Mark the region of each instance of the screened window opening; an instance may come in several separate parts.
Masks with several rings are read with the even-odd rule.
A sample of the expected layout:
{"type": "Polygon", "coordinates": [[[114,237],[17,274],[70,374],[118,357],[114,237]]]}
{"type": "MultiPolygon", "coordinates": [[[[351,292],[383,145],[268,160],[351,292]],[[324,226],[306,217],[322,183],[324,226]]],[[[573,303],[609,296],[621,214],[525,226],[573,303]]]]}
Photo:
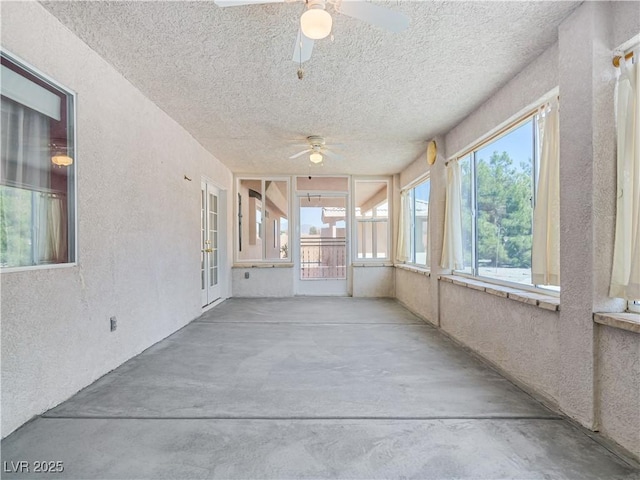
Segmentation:
{"type": "Polygon", "coordinates": [[[379,181],[359,180],[355,182],[355,208],[356,242],[357,248],[356,259],[389,259],[389,219],[388,182],[384,180],[379,181]]]}
{"type": "Polygon", "coordinates": [[[429,214],[430,180],[429,178],[408,191],[409,216],[410,220],[409,231],[409,252],[410,250],[409,262],[421,266],[429,267],[429,214]]]}
{"type": "Polygon", "coordinates": [[[238,260],[251,260],[255,261],[270,260],[284,260],[289,259],[289,231],[288,227],[289,211],[289,184],[288,180],[256,179],[240,179],[238,183],[238,202],[237,206],[238,216],[237,230],[238,246],[237,256],[238,260]]]}
{"type": "Polygon", "coordinates": [[[2,53],[1,60],[2,80],[0,90],[1,129],[0,180],[0,267],[5,268],[71,263],[75,261],[75,189],[74,116],[73,95],[2,53]]]}

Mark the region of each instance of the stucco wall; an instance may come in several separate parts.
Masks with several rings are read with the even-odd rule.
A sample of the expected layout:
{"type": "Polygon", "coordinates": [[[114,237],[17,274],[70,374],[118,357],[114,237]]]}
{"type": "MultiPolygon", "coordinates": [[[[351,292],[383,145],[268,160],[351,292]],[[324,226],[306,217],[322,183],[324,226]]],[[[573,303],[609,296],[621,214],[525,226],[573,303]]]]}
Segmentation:
{"type": "Polygon", "coordinates": [[[432,300],[432,283],[430,277],[420,273],[413,272],[400,268],[396,268],[395,278],[396,276],[396,298],[404,305],[422,318],[436,325],[438,319],[434,315],[434,304],[432,300]]]}
{"type": "Polygon", "coordinates": [[[628,42],[634,37],[640,36],[640,2],[634,1],[617,1],[612,3],[611,7],[613,11],[613,35],[611,48],[617,48],[628,42]]]}
{"type": "Polygon", "coordinates": [[[558,354],[559,354],[557,329],[558,313],[453,284],[440,281],[442,299],[440,307],[441,321],[441,328],[453,337],[474,350],[494,364],[499,366],[510,375],[555,403],[557,398],[558,354]]]}
{"type": "MultiPolygon", "coordinates": [[[[232,174],[177,124],[36,2],[2,3],[2,47],[77,93],[78,242],[79,257],[77,266],[2,274],[2,433],[4,437],[31,417],[49,409],[131,357],[185,325],[201,313],[200,274],[200,177],[205,176],[231,192],[232,174]],[[110,333],[109,317],[117,316],[118,329],[110,333]]],[[[229,296],[229,281],[222,296],[229,296]]],[[[228,281],[230,272],[228,268],[223,273],[228,281]]],[[[234,217],[227,211],[228,222],[234,217]]]]}
{"type": "Polygon", "coordinates": [[[233,297],[288,297],[294,295],[294,269],[291,267],[271,267],[266,265],[261,267],[251,268],[247,268],[233,267],[232,273],[233,297]],[[249,278],[245,279],[245,273],[249,273],[249,278]]]}
{"type": "Polygon", "coordinates": [[[482,105],[458,125],[445,135],[446,151],[447,158],[470,146],[482,137],[486,136],[502,124],[517,116],[519,112],[534,104],[540,98],[558,86],[558,58],[559,52],[557,42],[547,50],[499,90],[482,105]]]}
{"type": "MultiPolygon", "coordinates": [[[[638,382],[640,335],[602,326],[599,338],[594,330],[593,311],[619,312],[624,309],[625,302],[607,297],[610,274],[615,216],[615,131],[613,119],[613,94],[616,72],[611,64],[612,50],[640,32],[640,6],[613,2],[585,2],[564,21],[559,29],[559,40],[445,136],[447,155],[454,155],[534,105],[545,94],[556,90],[560,93],[561,218],[561,311],[553,312],[445,282],[438,283],[439,292],[417,273],[396,271],[396,294],[398,299],[418,314],[436,317],[432,321],[448,333],[492,362],[505,372],[557,405],[559,409],[589,428],[597,429],[639,457],[640,388],[638,382]]],[[[400,177],[402,183],[415,175],[416,167],[412,164],[400,177]]],[[[441,208],[431,204],[430,211],[439,212],[441,208]]]]}
{"type": "Polygon", "coordinates": [[[597,392],[600,415],[599,426],[602,433],[615,440],[623,446],[640,457],[640,334],[605,326],[598,325],[598,377],[597,392]]]}
{"type": "Polygon", "coordinates": [[[389,266],[368,266],[362,267],[354,266],[351,271],[352,277],[352,297],[386,297],[391,298],[395,296],[395,289],[394,268],[389,266]]]}

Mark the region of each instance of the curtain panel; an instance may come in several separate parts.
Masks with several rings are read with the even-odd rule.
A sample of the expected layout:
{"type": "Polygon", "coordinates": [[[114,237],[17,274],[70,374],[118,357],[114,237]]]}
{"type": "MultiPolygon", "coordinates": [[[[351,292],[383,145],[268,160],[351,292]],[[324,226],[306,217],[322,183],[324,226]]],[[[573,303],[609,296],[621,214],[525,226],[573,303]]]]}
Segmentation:
{"type": "Polygon", "coordinates": [[[446,269],[455,270],[459,270],[464,268],[463,254],[462,229],[461,202],[461,169],[458,161],[451,161],[447,167],[446,174],[447,179],[446,188],[445,222],[442,257],[441,260],[441,267],[446,269]]]}
{"type": "MultiPolygon", "coordinates": [[[[616,87],[617,170],[617,202],[614,255],[609,296],[633,300],[640,299],[640,136],[638,132],[640,125],[640,107],[638,103],[638,86],[640,82],[640,71],[637,63],[626,62],[622,59],[620,65],[620,73],[616,87]]],[[[633,55],[637,59],[640,51],[636,50],[633,55]]]]}
{"type": "Polygon", "coordinates": [[[396,260],[400,262],[406,262],[408,259],[409,251],[409,247],[408,243],[409,239],[410,218],[409,191],[402,191],[400,201],[400,213],[398,221],[398,236],[397,243],[396,260]]]}
{"type": "Polygon", "coordinates": [[[533,223],[532,254],[532,283],[538,285],[560,285],[560,234],[559,209],[560,205],[559,130],[559,106],[556,98],[542,108],[538,116],[538,124],[540,143],[540,166],[533,223]]]}

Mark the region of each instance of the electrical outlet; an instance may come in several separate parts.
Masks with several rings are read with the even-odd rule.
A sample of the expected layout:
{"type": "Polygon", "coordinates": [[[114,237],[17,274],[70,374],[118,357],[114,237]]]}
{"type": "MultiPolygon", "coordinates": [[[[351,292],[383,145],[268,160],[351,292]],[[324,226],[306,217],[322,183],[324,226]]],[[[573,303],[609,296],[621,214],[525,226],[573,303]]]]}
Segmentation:
{"type": "Polygon", "coordinates": [[[117,320],[115,316],[111,316],[113,317],[110,317],[110,331],[112,332],[116,330],[117,328],[117,320]]]}
{"type": "Polygon", "coordinates": [[[249,272],[245,272],[244,274],[244,278],[247,279],[251,278],[250,277],[250,273],[249,272]]]}

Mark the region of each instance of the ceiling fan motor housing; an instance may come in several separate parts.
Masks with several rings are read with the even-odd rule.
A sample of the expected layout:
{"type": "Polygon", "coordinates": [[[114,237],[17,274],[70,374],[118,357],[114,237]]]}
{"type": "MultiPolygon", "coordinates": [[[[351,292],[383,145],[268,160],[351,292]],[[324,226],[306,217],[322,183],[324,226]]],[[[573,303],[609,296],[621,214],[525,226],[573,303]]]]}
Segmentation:
{"type": "Polygon", "coordinates": [[[322,148],[325,144],[325,140],[323,137],[319,136],[308,136],[307,139],[312,148],[322,148]]]}

